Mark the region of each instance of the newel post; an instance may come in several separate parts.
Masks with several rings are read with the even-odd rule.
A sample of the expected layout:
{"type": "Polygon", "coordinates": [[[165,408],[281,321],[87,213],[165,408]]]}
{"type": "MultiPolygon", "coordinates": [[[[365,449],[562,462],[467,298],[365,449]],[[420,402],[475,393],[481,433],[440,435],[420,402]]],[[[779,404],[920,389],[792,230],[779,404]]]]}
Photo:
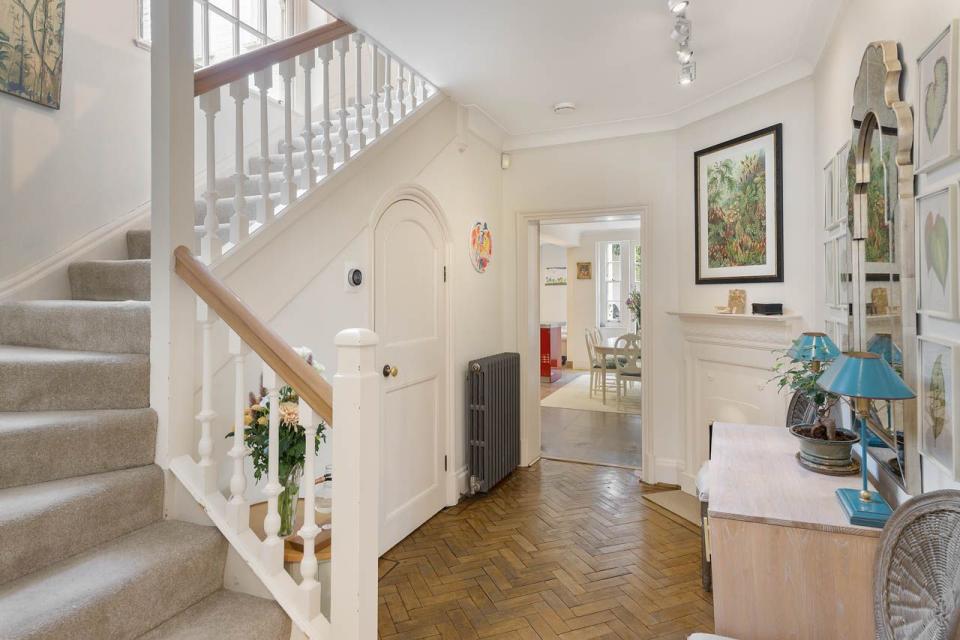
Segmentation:
{"type": "Polygon", "coordinates": [[[331,581],[334,586],[331,595],[331,621],[334,630],[333,637],[373,640],[377,637],[377,608],[378,584],[380,393],[381,377],[376,368],[377,334],[366,329],[349,329],[340,332],[336,337],[338,368],[333,385],[333,527],[331,581]]]}

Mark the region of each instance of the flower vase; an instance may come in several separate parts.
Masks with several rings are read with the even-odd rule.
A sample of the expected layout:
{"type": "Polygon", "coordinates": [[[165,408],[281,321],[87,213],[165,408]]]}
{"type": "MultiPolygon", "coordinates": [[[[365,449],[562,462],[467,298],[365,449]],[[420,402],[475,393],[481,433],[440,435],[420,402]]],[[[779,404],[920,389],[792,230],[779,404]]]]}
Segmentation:
{"type": "Polygon", "coordinates": [[[278,509],[281,523],[278,536],[282,538],[292,535],[294,531],[300,487],[303,469],[301,465],[295,465],[280,479],[283,490],[278,497],[278,509]]]}

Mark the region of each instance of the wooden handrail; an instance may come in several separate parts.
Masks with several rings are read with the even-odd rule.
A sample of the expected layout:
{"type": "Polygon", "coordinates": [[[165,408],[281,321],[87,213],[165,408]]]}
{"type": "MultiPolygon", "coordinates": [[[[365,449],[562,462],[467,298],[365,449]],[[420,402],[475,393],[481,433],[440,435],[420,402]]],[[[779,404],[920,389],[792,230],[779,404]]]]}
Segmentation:
{"type": "Polygon", "coordinates": [[[175,272],[263,361],[311,407],[331,427],[333,401],[332,388],[320,374],[293,350],[277,333],[256,317],[252,310],[215,276],[210,271],[187,247],[180,245],[175,250],[175,272]]]}
{"type": "Polygon", "coordinates": [[[197,70],[194,74],[194,95],[198,96],[279,62],[290,59],[300,54],[330,43],[356,31],[355,27],[341,20],[336,21],[300,33],[249,52],[197,70]]]}

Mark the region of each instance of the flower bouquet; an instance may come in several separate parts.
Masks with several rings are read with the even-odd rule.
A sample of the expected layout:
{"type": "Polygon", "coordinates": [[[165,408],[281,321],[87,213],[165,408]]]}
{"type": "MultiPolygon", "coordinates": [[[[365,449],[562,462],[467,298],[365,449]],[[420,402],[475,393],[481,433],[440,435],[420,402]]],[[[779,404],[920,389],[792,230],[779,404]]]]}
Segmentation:
{"type": "Polygon", "coordinates": [[[639,336],[640,333],[641,311],[642,304],[641,303],[641,295],[639,290],[635,289],[627,296],[626,305],[633,315],[635,320],[636,332],[639,336]]]}
{"type": "MultiPolygon", "coordinates": [[[[293,533],[297,505],[306,452],[306,429],[300,424],[299,409],[299,397],[290,385],[284,385],[279,389],[277,410],[280,416],[279,435],[279,458],[278,477],[283,491],[278,497],[278,505],[281,522],[279,537],[285,537],[293,533]]],[[[244,442],[249,449],[254,468],[254,477],[258,483],[268,472],[269,448],[269,420],[272,407],[261,377],[259,394],[249,393],[249,404],[244,413],[244,442]]],[[[294,350],[321,374],[326,370],[322,365],[314,361],[312,351],[304,346],[294,350]]],[[[325,423],[321,420],[318,425],[312,456],[317,454],[321,441],[325,441],[325,423]]],[[[235,433],[231,432],[225,437],[233,437],[235,433]]]]}

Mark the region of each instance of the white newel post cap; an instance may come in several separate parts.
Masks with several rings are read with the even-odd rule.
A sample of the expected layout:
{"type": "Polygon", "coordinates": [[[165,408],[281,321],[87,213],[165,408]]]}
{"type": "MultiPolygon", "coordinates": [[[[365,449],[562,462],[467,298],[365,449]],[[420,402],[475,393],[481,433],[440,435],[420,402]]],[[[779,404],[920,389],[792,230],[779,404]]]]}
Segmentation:
{"type": "Polygon", "coordinates": [[[340,331],[335,338],[335,345],[338,347],[359,347],[374,346],[378,344],[379,340],[377,334],[369,329],[359,328],[351,328],[340,331]]]}

